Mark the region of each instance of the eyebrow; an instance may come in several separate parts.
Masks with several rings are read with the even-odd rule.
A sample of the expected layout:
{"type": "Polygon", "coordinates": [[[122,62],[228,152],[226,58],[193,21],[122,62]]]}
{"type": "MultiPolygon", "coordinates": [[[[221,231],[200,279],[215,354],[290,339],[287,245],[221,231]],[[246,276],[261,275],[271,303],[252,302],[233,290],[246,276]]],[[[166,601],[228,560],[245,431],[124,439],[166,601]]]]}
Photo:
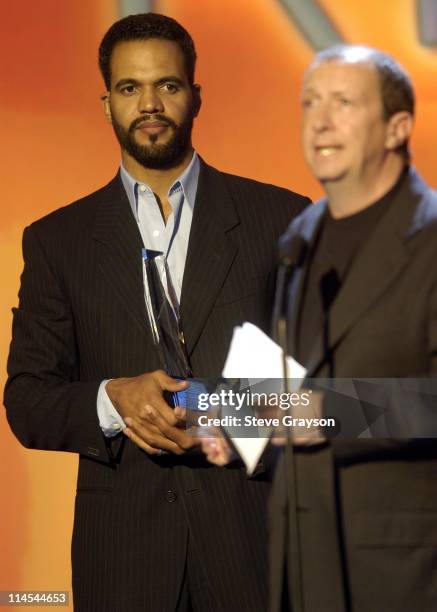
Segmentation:
{"type": "Polygon", "coordinates": [[[121,79],[115,84],[115,88],[119,88],[123,86],[128,84],[131,85],[140,85],[140,82],[137,80],[133,78],[123,78],[125,79],[121,79]]]}
{"type": "MultiPolygon", "coordinates": [[[[175,76],[164,76],[153,83],[158,86],[163,84],[167,82],[171,82],[182,86],[186,83],[180,78],[175,76]]],[[[115,88],[118,89],[126,85],[130,85],[141,86],[142,84],[140,81],[134,78],[122,78],[115,84],[115,88]]]]}
{"type": "MultiPolygon", "coordinates": [[[[331,95],[335,97],[337,96],[348,95],[352,95],[350,91],[346,88],[342,88],[344,89],[340,89],[334,90],[329,92],[329,95],[331,95]]],[[[320,90],[315,89],[310,87],[311,88],[306,89],[304,88],[301,93],[301,96],[308,95],[321,95],[321,94],[320,90]]]]}
{"type": "Polygon", "coordinates": [[[165,83],[167,82],[171,82],[179,85],[182,86],[186,83],[180,78],[175,76],[166,76],[159,79],[159,80],[155,82],[156,85],[160,85],[165,83]]]}

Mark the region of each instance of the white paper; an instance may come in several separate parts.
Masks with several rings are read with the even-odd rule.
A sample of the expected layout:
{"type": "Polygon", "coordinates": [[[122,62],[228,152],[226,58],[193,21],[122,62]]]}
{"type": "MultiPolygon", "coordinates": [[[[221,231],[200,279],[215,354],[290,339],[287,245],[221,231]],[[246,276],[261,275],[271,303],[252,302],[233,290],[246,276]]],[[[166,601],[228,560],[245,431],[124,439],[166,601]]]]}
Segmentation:
{"type": "MultiPolygon", "coordinates": [[[[277,344],[256,326],[246,322],[240,327],[234,328],[233,336],[223,372],[223,377],[231,379],[241,378],[258,383],[263,380],[270,379],[283,379],[283,363],[281,347],[277,344]]],[[[259,438],[233,438],[232,442],[246,466],[248,475],[252,474],[270,438],[266,435],[259,438]]],[[[287,377],[290,391],[297,391],[306,374],[306,369],[290,356],[287,356],[287,377]]]]}
{"type": "Polygon", "coordinates": [[[243,461],[246,467],[247,474],[250,476],[255,469],[263,452],[269,441],[269,437],[266,435],[265,437],[255,438],[232,438],[232,442],[235,450],[236,450],[243,461]]]}

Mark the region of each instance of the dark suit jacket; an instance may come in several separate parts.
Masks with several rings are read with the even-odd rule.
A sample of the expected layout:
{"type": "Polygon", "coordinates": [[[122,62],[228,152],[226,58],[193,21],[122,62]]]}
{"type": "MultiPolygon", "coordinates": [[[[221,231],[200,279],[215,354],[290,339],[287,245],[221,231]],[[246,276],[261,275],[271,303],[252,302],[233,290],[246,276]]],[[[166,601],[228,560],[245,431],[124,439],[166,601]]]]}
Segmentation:
{"type": "MultiPolygon", "coordinates": [[[[355,612],[430,610],[437,606],[437,445],[435,441],[380,439],[369,438],[365,440],[334,440],[326,446],[296,452],[305,612],[324,611],[339,612],[350,607],[355,612]]],[[[437,372],[437,197],[411,167],[404,177],[390,208],[352,264],[350,271],[330,311],[330,335],[326,351],[321,338],[315,343],[307,376],[321,378],[330,376],[327,355],[332,352],[336,378],[373,378],[432,377],[437,372]]],[[[327,202],[323,201],[306,210],[291,226],[284,238],[285,249],[296,250],[296,239],[302,243],[301,262],[297,265],[290,287],[290,349],[293,354],[299,308],[309,257],[327,202]]],[[[275,499],[273,589],[273,609],[278,609],[283,519],[284,487],[275,499]]],[[[401,401],[401,394],[386,401],[401,401]]]]}
{"type": "MultiPolygon", "coordinates": [[[[146,323],[141,262],[141,238],[118,175],[106,187],[41,219],[25,230],[23,242],[25,265],[21,281],[19,308],[14,309],[13,336],[5,398],[9,422],[18,439],[27,447],[80,453],[72,550],[75,609],[88,612],[149,610],[159,612],[174,610],[184,571],[187,548],[199,559],[203,574],[216,598],[218,609],[252,610],[264,608],[266,563],[264,551],[265,518],[263,510],[268,485],[261,475],[249,481],[238,464],[221,470],[198,458],[167,456],[153,459],[122,436],[109,442],[102,434],[96,412],[96,396],[101,379],[138,375],[161,367],[146,323]]],[[[286,190],[220,172],[202,163],[191,231],[181,299],[181,316],[192,370],[196,377],[220,377],[234,326],[248,320],[264,328],[269,326],[278,237],[309,200],[286,190]]]]}

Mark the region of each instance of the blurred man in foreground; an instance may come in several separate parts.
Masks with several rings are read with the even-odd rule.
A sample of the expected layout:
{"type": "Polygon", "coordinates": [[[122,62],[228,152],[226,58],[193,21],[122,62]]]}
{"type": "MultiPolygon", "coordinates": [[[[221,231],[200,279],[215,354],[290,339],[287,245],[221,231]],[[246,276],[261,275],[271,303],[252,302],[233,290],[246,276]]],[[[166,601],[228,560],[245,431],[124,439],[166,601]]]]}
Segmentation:
{"type": "MultiPolygon", "coordinates": [[[[288,292],[289,353],[307,368],[307,379],[398,379],[393,392],[384,396],[385,407],[395,411],[400,407],[411,422],[396,439],[384,418],[367,432],[368,439],[322,439],[312,446],[295,445],[296,489],[301,552],[301,581],[305,611],[392,612],[433,609],[437,600],[437,441],[423,439],[428,434],[418,403],[406,401],[400,391],[407,377],[421,379],[437,374],[437,197],[410,165],[409,141],[414,116],[414,93],[407,73],[391,56],[362,46],[337,46],[318,53],[306,73],[302,93],[302,143],[307,163],[326,191],[326,199],[307,209],[290,227],[281,243],[282,253],[294,253],[294,269],[288,292]]],[[[287,609],[290,592],[283,597],[284,558],[286,554],[285,483],[279,481],[273,500],[272,537],[272,610],[287,609]]],[[[383,380],[379,389],[385,392],[383,380]]]]}
{"type": "MultiPolygon", "coordinates": [[[[285,253],[297,239],[304,242],[289,289],[297,297],[288,310],[290,353],[307,368],[307,378],[425,378],[437,374],[437,198],[410,165],[409,140],[413,126],[414,92],[408,75],[393,58],[376,50],[358,46],[339,46],[318,53],[305,75],[302,93],[302,140],[305,157],[313,173],[325,189],[327,198],[305,212],[289,229],[281,244],[285,253]]],[[[437,443],[411,439],[334,440],[297,454],[297,504],[300,511],[304,602],[306,610],[403,611],[431,609],[437,597],[437,493],[435,482],[437,471],[437,443]]]]}

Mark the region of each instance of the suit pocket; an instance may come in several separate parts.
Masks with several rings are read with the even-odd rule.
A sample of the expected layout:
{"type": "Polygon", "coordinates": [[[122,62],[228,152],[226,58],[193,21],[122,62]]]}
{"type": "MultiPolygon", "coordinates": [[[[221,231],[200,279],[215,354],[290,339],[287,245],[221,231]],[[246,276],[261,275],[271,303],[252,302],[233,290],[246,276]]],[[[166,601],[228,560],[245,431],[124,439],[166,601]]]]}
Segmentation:
{"type": "Polygon", "coordinates": [[[80,456],[77,486],[77,493],[109,493],[114,489],[116,468],[107,464],[104,464],[86,457],[80,456]]]}

